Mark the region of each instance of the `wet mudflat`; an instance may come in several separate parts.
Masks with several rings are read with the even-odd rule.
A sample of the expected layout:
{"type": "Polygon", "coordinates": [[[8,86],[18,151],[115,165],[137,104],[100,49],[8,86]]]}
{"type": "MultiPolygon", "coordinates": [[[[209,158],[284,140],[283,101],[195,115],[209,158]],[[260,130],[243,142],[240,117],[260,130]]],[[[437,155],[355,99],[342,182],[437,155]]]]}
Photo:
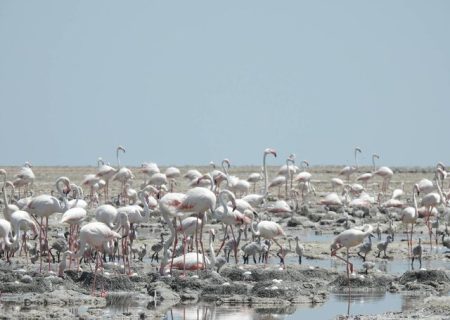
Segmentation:
{"type": "MultiPolygon", "coordinates": [[[[337,318],[382,319],[397,319],[422,317],[440,319],[450,313],[448,293],[450,288],[448,252],[440,243],[431,249],[426,228],[422,218],[418,218],[414,240],[422,237],[424,250],[422,264],[411,265],[403,228],[396,209],[389,212],[394,221],[396,240],[389,245],[386,253],[379,256],[376,247],[379,239],[374,239],[374,248],[366,258],[376,264],[367,274],[355,249],[350,251],[350,259],[354,264],[355,272],[350,277],[350,296],[345,264],[340,260],[330,257],[330,244],[334,236],[348,227],[338,220],[344,215],[341,209],[334,211],[326,209],[317,202],[331,189],[326,182],[333,174],[333,169],[329,173],[317,172],[317,196],[309,195],[292,213],[285,216],[266,215],[283,226],[288,237],[280,241],[288,248],[288,239],[298,236],[305,249],[302,264],[298,265],[298,257],[292,249],[285,258],[286,269],[281,268],[275,245],[270,252],[268,264],[257,263],[243,264],[242,253],[239,253],[239,265],[234,264],[234,257],[218,271],[213,270],[189,272],[184,277],[181,271],[175,270],[172,276],[162,276],[157,272],[158,263],[150,259],[151,251],[142,261],[132,260],[133,276],[126,275],[120,263],[108,263],[98,277],[95,298],[91,294],[93,263],[80,265],[84,271],[66,270],[63,278],[56,276],[57,263],[51,263],[52,272],[39,272],[39,263],[30,263],[23,255],[14,257],[11,264],[0,260],[0,318],[7,319],[26,318],[35,319],[53,318],[110,319],[265,319],[274,318],[293,319],[306,318],[333,319],[337,318]]],[[[148,247],[159,241],[160,233],[169,233],[158,213],[154,212],[148,221],[139,226],[136,247],[146,243],[148,247]]],[[[380,223],[382,231],[380,242],[386,240],[389,218],[375,205],[370,208],[368,215],[362,215],[354,209],[348,209],[351,225],[373,224],[380,223]]],[[[57,176],[65,175],[76,181],[78,175],[86,174],[89,168],[57,168],[53,171],[44,167],[41,177],[37,174],[37,189],[47,193],[57,176]],[[46,182],[43,187],[39,182],[39,178],[46,182]]],[[[393,182],[408,181],[406,189],[421,177],[432,174],[420,171],[400,172],[393,182]]],[[[51,217],[49,236],[66,229],[59,221],[61,215],[51,217]]],[[[204,240],[213,227],[221,237],[221,225],[210,218],[204,229],[204,240]]],[[[251,232],[247,240],[243,239],[243,243],[251,241],[251,232]]],[[[216,251],[220,243],[214,243],[216,251]]]]}

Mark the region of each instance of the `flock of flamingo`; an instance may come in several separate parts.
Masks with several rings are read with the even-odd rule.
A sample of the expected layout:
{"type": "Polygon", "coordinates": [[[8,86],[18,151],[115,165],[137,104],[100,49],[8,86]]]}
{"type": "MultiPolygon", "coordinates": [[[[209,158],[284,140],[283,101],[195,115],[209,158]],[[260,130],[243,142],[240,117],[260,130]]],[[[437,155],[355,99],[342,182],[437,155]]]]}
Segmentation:
{"type": "MultiPolygon", "coordinates": [[[[244,263],[248,263],[251,255],[255,264],[258,253],[261,261],[267,263],[272,241],[279,247],[277,254],[283,269],[285,254],[292,252],[298,255],[300,264],[305,249],[298,236],[289,240],[289,247],[280,241],[286,237],[285,229],[274,219],[295,214],[300,202],[304,205],[308,196],[317,197],[312,174],[307,171],[308,161],[301,161],[301,168],[296,166],[293,153],[288,157],[275,178],[269,181],[266,162],[268,156],[278,157],[276,151],[270,148],[264,150],[261,171],[252,173],[246,179],[229,174],[230,160],[223,159],[221,171],[212,163],[210,172],[202,173],[195,169],[189,170],[182,177],[179,168],[169,166],[163,174],[155,163],[143,163],[140,171],[147,177],[138,190],[132,188],[135,173],[120,164],[120,153],[126,150],[120,145],[116,151],[117,167],[111,166],[99,158],[97,172],[85,176],[81,186],[75,184],[67,177],[60,177],[55,181],[56,194],[33,195],[35,177],[30,163],[26,163],[10,182],[5,169],[0,169],[0,173],[4,178],[2,190],[3,216],[0,220],[0,251],[8,263],[16,255],[25,254],[27,260],[40,260],[40,273],[46,260],[49,272],[54,259],[52,248],[63,254],[58,266],[58,274],[63,277],[65,268],[79,267],[82,259],[89,261],[95,260],[94,282],[91,289],[94,293],[96,275],[99,268],[103,268],[107,257],[120,257],[125,272],[132,274],[132,255],[137,253],[141,262],[146,253],[147,244],[138,249],[133,247],[138,225],[147,222],[150,216],[159,216],[170,233],[168,240],[161,235],[161,241],[152,246],[152,259],[159,263],[159,272],[163,275],[172,274],[173,269],[188,271],[210,268],[218,271],[232,254],[238,264],[238,250],[243,253],[244,263]],[[59,222],[67,227],[67,232],[53,243],[49,243],[49,217],[57,213],[63,214],[59,222]],[[209,218],[222,224],[223,236],[218,251],[214,245],[217,229],[204,231],[209,218]],[[178,178],[187,180],[190,188],[184,193],[175,191],[178,178]],[[242,234],[246,238],[249,230],[254,240],[239,248],[242,234]],[[119,183],[119,194],[110,197],[110,183],[119,183]],[[209,245],[205,248],[203,234],[209,234],[209,245]],[[259,192],[255,191],[262,181],[264,188],[259,192]],[[297,241],[294,250],[290,244],[290,240],[297,241]],[[160,263],[158,254],[161,250],[163,254],[160,263]],[[89,191],[85,197],[83,188],[89,191]],[[278,194],[272,191],[278,187],[278,194]]],[[[404,189],[396,189],[388,196],[390,182],[394,174],[390,168],[384,166],[377,168],[375,164],[376,154],[372,156],[373,168],[372,172],[360,173],[357,156],[362,152],[360,148],[354,148],[355,166],[344,167],[339,174],[343,179],[336,177],[330,180],[332,189],[315,202],[329,210],[337,211],[342,207],[348,221],[348,210],[366,211],[375,206],[388,213],[393,208],[399,212],[398,219],[407,227],[408,247],[412,265],[417,258],[422,263],[422,239],[414,247],[413,230],[420,215],[428,230],[431,247],[433,233],[437,244],[437,233],[432,230],[449,208],[447,200],[450,195],[443,190],[447,173],[444,163],[437,163],[434,180],[423,179],[414,184],[412,192],[412,204],[403,201],[404,189]],[[367,189],[368,182],[376,176],[383,178],[377,193],[371,195],[367,189]],[[352,176],[358,173],[356,179],[352,182],[352,176]]],[[[379,225],[365,224],[351,227],[336,235],[330,246],[331,255],[347,263],[347,277],[354,271],[349,258],[349,249],[359,246],[358,254],[365,260],[370,249],[374,231],[380,234],[379,225]],[[347,257],[338,255],[336,251],[346,248],[347,257]]],[[[393,232],[385,242],[378,244],[379,254],[395,238],[393,232]]],[[[450,248],[450,239],[446,228],[441,237],[443,245],[450,248]]],[[[364,267],[372,268],[368,261],[364,267]]]]}

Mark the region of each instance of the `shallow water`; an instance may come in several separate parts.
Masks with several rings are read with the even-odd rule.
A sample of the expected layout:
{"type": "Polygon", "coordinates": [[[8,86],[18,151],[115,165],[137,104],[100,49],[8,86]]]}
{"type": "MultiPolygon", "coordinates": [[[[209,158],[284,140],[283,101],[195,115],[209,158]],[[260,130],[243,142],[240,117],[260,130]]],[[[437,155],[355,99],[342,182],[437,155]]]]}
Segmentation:
{"type": "Polygon", "coordinates": [[[332,295],[324,304],[318,305],[304,305],[290,306],[287,308],[266,307],[262,308],[237,305],[232,306],[228,305],[217,306],[213,304],[182,305],[174,307],[166,313],[165,319],[170,320],[214,320],[237,319],[241,320],[278,319],[333,319],[340,315],[360,315],[378,314],[386,312],[397,312],[404,311],[411,307],[414,303],[414,299],[419,299],[421,297],[387,293],[370,293],[352,295],[350,300],[346,294],[332,295]]]}

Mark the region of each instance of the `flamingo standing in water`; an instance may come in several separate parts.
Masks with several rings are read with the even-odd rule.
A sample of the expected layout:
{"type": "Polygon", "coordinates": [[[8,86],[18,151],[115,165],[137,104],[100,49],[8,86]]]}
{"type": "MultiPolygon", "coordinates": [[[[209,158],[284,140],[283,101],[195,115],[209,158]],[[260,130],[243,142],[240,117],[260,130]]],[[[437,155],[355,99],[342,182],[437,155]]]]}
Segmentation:
{"type": "MultiPolygon", "coordinates": [[[[63,199],[63,204],[56,197],[49,195],[41,195],[34,197],[26,207],[26,211],[37,216],[41,218],[39,238],[40,242],[40,252],[43,252],[44,248],[48,248],[48,222],[49,216],[58,213],[64,213],[68,208],[67,194],[70,192],[70,180],[66,177],[59,177],[56,182],[56,188],[58,192],[63,199]],[[43,221],[44,217],[46,221],[44,228],[43,221]]],[[[50,270],[50,252],[48,250],[49,272],[50,270]]],[[[40,261],[40,271],[42,271],[42,255],[40,261]]]]}
{"type": "Polygon", "coordinates": [[[364,225],[362,229],[356,228],[349,229],[342,232],[335,237],[331,245],[331,256],[335,256],[343,261],[347,263],[347,276],[349,280],[350,272],[353,273],[353,264],[349,260],[349,248],[357,246],[362,243],[365,238],[370,235],[373,237],[372,233],[373,227],[370,225],[364,225]],[[336,255],[336,252],[340,249],[345,247],[347,250],[347,260],[341,257],[336,255]]]}

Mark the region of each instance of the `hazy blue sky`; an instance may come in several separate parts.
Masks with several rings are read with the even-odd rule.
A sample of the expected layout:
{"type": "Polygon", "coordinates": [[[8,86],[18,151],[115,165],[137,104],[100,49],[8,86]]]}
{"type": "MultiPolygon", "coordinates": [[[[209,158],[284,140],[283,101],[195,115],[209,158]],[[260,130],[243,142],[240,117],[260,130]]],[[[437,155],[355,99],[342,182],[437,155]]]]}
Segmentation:
{"type": "Polygon", "coordinates": [[[450,1],[263,1],[110,1],[33,1],[1,0],[0,5],[0,79],[1,143],[0,164],[20,165],[29,160],[35,165],[95,165],[97,157],[101,156],[115,164],[115,147],[121,143],[128,151],[122,158],[125,165],[138,165],[145,161],[154,161],[162,165],[205,164],[228,157],[235,164],[260,164],[263,148],[274,147],[281,157],[270,164],[282,164],[289,153],[295,153],[299,159],[307,159],[313,164],[352,164],[354,146],[362,147],[362,164],[370,164],[372,152],[380,153],[380,165],[432,165],[439,161],[450,162],[450,1]]]}

